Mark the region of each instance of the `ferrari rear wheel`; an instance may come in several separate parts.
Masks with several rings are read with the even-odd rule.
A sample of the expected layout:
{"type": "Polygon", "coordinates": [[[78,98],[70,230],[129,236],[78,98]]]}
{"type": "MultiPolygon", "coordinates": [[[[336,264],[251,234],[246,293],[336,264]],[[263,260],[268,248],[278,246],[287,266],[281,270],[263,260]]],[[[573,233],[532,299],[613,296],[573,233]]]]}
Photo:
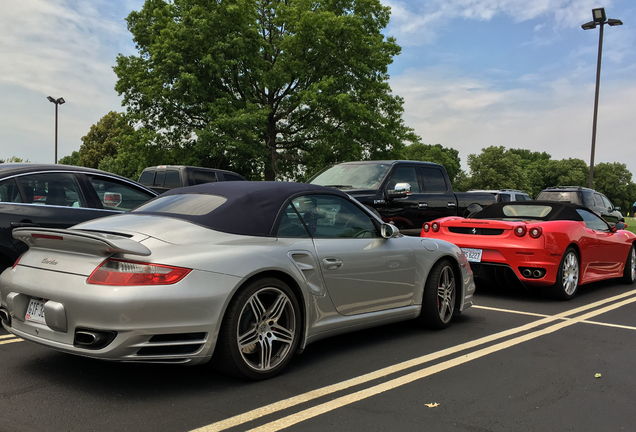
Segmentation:
{"type": "Polygon", "coordinates": [[[229,306],[223,321],[213,361],[221,371],[238,377],[259,380],[270,378],[278,374],[290,361],[297,347],[301,332],[299,307],[294,294],[287,284],[276,278],[263,278],[255,281],[246,286],[236,297],[229,306]]]}
{"type": "Polygon", "coordinates": [[[449,326],[455,309],[457,290],[457,279],[454,268],[449,260],[445,259],[435,264],[429,274],[424,290],[422,312],[420,318],[421,323],[429,327],[439,329],[443,329],[449,326]]]}
{"type": "Polygon", "coordinates": [[[550,288],[549,293],[555,298],[563,300],[569,300],[573,298],[578,290],[580,274],[580,264],[578,255],[575,249],[571,247],[568,247],[565,252],[561,261],[557,275],[556,283],[550,288]]]}
{"type": "Polygon", "coordinates": [[[631,245],[626,261],[622,280],[626,284],[633,284],[636,280],[636,250],[633,244],[631,245]]]}

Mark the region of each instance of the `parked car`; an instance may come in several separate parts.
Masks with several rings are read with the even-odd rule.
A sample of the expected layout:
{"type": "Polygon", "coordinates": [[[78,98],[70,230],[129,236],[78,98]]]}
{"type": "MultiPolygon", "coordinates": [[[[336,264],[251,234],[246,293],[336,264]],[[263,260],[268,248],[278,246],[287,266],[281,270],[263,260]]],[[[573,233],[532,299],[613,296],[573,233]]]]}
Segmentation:
{"type": "Polygon", "coordinates": [[[610,200],[604,195],[592,189],[578,186],[562,186],[560,187],[552,187],[545,189],[537,196],[537,200],[567,202],[582,205],[592,210],[612,225],[620,221],[625,221],[619,207],[614,206],[610,200]]]}
{"type": "Polygon", "coordinates": [[[499,190],[469,190],[468,193],[490,193],[494,195],[496,199],[496,202],[502,202],[525,201],[531,201],[532,199],[528,194],[524,192],[519,190],[509,189],[501,189],[499,190]]]}
{"type": "Polygon", "coordinates": [[[228,181],[247,181],[244,177],[234,172],[225,170],[190,166],[172,165],[163,165],[161,166],[147,167],[142,172],[139,179],[139,183],[160,193],[176,188],[213,182],[228,181]]]}
{"type": "Polygon", "coordinates": [[[478,193],[454,192],[445,169],[442,165],[427,162],[409,161],[362,161],[337,164],[321,172],[310,180],[309,183],[337,188],[346,192],[368,207],[374,209],[385,222],[393,223],[406,235],[419,236],[423,223],[444,216],[469,215],[495,202],[494,196],[489,193],[478,193]]]}
{"type": "Polygon", "coordinates": [[[10,164],[2,163],[0,167],[0,273],[4,268],[12,266],[15,261],[28,247],[22,242],[16,241],[11,234],[13,228],[28,227],[66,228],[84,221],[127,211],[157,196],[155,192],[144,187],[129,179],[102,171],[83,167],[47,164],[10,164]]]}
{"type": "Polygon", "coordinates": [[[172,190],[128,213],[79,224],[67,230],[19,228],[12,235],[31,247],[15,266],[0,275],[1,322],[8,331],[24,339],[68,353],[107,360],[167,363],[202,363],[212,359],[218,368],[230,374],[253,379],[266,379],[280,372],[295,353],[310,343],[332,335],[401,320],[415,319],[432,328],[446,328],[453,317],[472,305],[474,286],[469,264],[459,248],[447,242],[402,236],[393,225],[385,224],[347,194],[334,189],[299,183],[275,182],[219,182],[172,190]]]}
{"type": "Polygon", "coordinates": [[[636,236],[631,232],[617,229],[586,207],[568,203],[543,201],[497,203],[468,218],[443,218],[423,225],[422,237],[446,240],[462,248],[467,256],[476,279],[502,283],[508,286],[518,282],[527,287],[540,287],[544,293],[557,298],[569,300],[576,294],[579,285],[611,278],[622,278],[625,283],[633,284],[636,278],[636,255],[634,247],[636,236]]]}

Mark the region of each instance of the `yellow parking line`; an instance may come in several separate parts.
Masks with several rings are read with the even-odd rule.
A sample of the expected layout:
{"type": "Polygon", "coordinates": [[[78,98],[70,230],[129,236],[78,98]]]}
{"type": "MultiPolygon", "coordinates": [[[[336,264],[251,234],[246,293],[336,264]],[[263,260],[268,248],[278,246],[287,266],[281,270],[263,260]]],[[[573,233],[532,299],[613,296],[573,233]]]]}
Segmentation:
{"type": "Polygon", "coordinates": [[[1,341],[0,340],[0,345],[7,344],[15,342],[20,342],[24,340],[19,338],[15,338],[13,339],[9,339],[1,341]]]}
{"type": "MultiPolygon", "coordinates": [[[[191,432],[207,432],[220,431],[237,426],[285,409],[358,385],[416,366],[481,345],[522,332],[601,306],[636,294],[636,289],[622,294],[552,316],[547,316],[536,321],[475,340],[388,367],[341,382],[318,389],[258,408],[253,410],[197,429],[191,432]]],[[[565,321],[554,326],[567,326],[586,319],[580,316],[577,321],[565,321]]],[[[636,301],[636,297],[624,301],[628,303],[636,301]]],[[[454,359],[440,365],[458,361],[454,359]]],[[[608,307],[620,307],[615,304],[608,307]]],[[[432,370],[430,367],[423,370],[432,370]]]]}
{"type": "Polygon", "coordinates": [[[482,349],[406,375],[372,387],[347,395],[291,415],[250,430],[249,432],[275,432],[333,410],[410,383],[423,378],[490,354],[556,331],[569,326],[582,322],[587,318],[599,315],[636,301],[636,297],[606,307],[602,309],[588,313],[581,317],[567,320],[537,331],[482,349]]]}

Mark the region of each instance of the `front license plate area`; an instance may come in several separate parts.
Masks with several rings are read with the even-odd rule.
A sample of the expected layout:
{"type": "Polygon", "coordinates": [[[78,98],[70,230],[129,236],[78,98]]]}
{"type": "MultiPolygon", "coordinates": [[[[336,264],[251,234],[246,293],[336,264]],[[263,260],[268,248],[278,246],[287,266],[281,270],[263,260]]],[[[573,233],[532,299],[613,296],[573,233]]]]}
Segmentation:
{"type": "Polygon", "coordinates": [[[482,253],[482,249],[462,248],[462,250],[466,256],[467,260],[470,262],[481,262],[482,253]]]}
{"type": "Polygon", "coordinates": [[[46,302],[45,300],[34,299],[30,299],[30,300],[25,317],[26,321],[36,322],[42,324],[46,324],[45,317],[44,306],[46,302]]]}

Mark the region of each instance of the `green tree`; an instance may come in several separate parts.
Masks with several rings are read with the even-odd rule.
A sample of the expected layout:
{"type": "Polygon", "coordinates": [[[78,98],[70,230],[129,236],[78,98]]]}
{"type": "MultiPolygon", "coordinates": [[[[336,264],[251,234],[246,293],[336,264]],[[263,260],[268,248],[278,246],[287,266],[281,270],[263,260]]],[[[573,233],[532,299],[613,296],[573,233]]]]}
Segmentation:
{"type": "Polygon", "coordinates": [[[98,168],[100,161],[106,157],[113,157],[117,154],[118,148],[118,138],[122,131],[133,129],[119,113],[111,111],[99,120],[96,124],[92,125],[87,135],[81,138],[83,143],[80,147],[79,152],[79,165],[87,167],[98,168]]]}
{"type": "Polygon", "coordinates": [[[544,178],[547,171],[548,162],[551,160],[551,156],[545,152],[535,152],[525,149],[511,149],[507,151],[517,155],[521,158],[520,165],[524,171],[527,182],[526,190],[532,197],[536,197],[541,190],[545,188],[545,183],[544,178]]]}
{"type": "Polygon", "coordinates": [[[78,151],[73,151],[71,154],[63,157],[57,162],[60,164],[69,165],[80,166],[79,160],[80,156],[78,151]]]}
{"type": "Polygon", "coordinates": [[[0,160],[0,163],[30,163],[30,162],[27,158],[27,160],[14,156],[11,157],[5,160],[0,160]]]}
{"type": "Polygon", "coordinates": [[[414,143],[403,148],[403,158],[408,160],[434,162],[444,166],[452,183],[454,184],[461,167],[461,162],[458,151],[454,149],[444,147],[440,144],[431,145],[419,143],[414,143]]]}
{"type": "Polygon", "coordinates": [[[502,146],[491,146],[483,149],[479,155],[471,154],[468,156],[467,161],[471,171],[470,187],[477,189],[502,189],[507,188],[514,189],[527,190],[527,177],[525,172],[521,165],[522,158],[514,152],[508,151],[502,146]]]}
{"type": "Polygon", "coordinates": [[[115,88],[123,97],[130,119],[157,134],[149,144],[158,146],[172,157],[186,158],[198,165],[233,169],[251,178],[301,178],[329,164],[350,160],[397,157],[405,143],[416,142],[419,138],[402,122],[403,100],[391,94],[386,69],[400,49],[393,38],[386,38],[382,33],[389,21],[390,9],[376,0],[232,0],[211,2],[206,0],[147,0],[140,11],[131,13],[126,19],[140,55],[119,56],[114,70],[119,78],[115,88]]]}
{"type": "Polygon", "coordinates": [[[594,189],[606,195],[612,202],[615,206],[619,206],[624,214],[631,213],[633,200],[636,195],[636,185],[632,181],[632,173],[628,170],[626,165],[621,163],[616,162],[614,163],[600,163],[595,165],[594,170],[594,189]]]}
{"type": "Polygon", "coordinates": [[[565,186],[587,186],[589,179],[589,168],[583,160],[570,158],[569,159],[557,160],[552,160],[548,161],[544,178],[544,187],[565,186]]]}

